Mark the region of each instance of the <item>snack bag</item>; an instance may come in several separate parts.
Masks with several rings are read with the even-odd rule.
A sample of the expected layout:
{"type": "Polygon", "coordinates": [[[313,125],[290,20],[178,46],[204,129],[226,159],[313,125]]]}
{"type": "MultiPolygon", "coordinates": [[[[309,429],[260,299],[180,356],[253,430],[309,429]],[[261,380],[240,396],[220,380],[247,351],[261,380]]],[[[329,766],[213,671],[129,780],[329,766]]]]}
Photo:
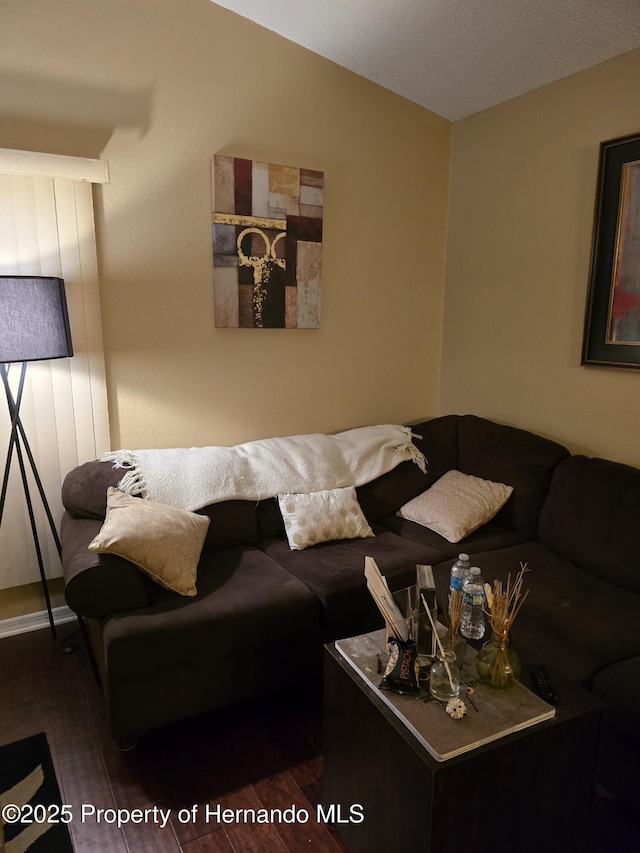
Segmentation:
{"type": "Polygon", "coordinates": [[[416,694],[421,692],[418,682],[418,676],[420,665],[418,660],[416,643],[412,640],[404,641],[391,637],[388,642],[391,650],[389,660],[379,688],[400,693],[416,694]]]}

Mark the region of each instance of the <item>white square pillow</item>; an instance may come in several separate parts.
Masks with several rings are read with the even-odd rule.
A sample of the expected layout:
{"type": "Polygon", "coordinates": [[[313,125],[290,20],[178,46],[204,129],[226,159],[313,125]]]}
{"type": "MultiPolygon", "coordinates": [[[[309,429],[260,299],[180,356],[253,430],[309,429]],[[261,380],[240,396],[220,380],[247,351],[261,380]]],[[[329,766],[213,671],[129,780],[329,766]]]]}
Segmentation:
{"type": "Polygon", "coordinates": [[[397,515],[427,527],[454,544],[469,535],[491,519],[506,502],[513,491],[513,487],[465,474],[456,470],[451,470],[443,475],[433,486],[407,503],[398,511],[397,515]]]}
{"type": "Polygon", "coordinates": [[[110,486],[107,491],[107,511],[105,521],[100,531],[88,546],[89,550],[96,553],[111,553],[129,560],[135,564],[152,579],[163,587],[186,596],[196,596],[197,567],[210,521],[208,517],[170,506],[130,496],[110,486]]]}
{"type": "Polygon", "coordinates": [[[305,494],[286,493],[277,496],[290,548],[294,550],[301,550],[319,543],[327,541],[370,537],[374,535],[358,503],[354,486],[305,494]]]}

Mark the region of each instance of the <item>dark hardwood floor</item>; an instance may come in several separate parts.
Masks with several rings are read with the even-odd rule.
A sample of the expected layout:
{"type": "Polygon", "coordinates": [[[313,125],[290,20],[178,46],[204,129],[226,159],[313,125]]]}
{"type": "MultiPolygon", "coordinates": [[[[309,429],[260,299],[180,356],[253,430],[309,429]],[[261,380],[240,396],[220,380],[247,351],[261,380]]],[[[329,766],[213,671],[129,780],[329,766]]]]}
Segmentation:
{"type": "MultiPolygon", "coordinates": [[[[7,743],[40,731],[47,733],[63,801],[73,806],[72,836],[76,852],[97,851],[140,853],[206,853],[252,853],[256,851],[312,851],[338,853],[347,849],[332,827],[316,821],[316,804],[319,800],[322,767],[321,750],[321,696],[316,687],[229,708],[158,730],[142,739],[134,751],[118,752],[108,730],[101,692],[85,654],[63,655],[56,650],[47,631],[39,631],[0,640],[0,743],[7,743]],[[223,809],[298,809],[299,818],[309,813],[308,822],[266,823],[205,821],[205,804],[223,809]],[[121,828],[88,814],[82,822],[82,804],[102,809],[170,809],[171,817],[163,829],[149,810],[147,823],[128,822],[121,828]],[[193,806],[199,807],[195,822],[192,818],[193,806]]],[[[60,627],[60,634],[69,633],[69,626],[60,627]]]]}
{"type": "MultiPolygon", "coordinates": [[[[0,640],[0,743],[7,743],[40,731],[47,733],[63,799],[73,807],[72,835],[76,852],[109,851],[115,853],[269,853],[273,851],[336,853],[348,850],[333,827],[316,820],[316,806],[320,798],[322,766],[321,743],[321,694],[318,686],[226,709],[166,727],[145,737],[133,752],[118,752],[110,737],[99,687],[84,654],[63,655],[54,648],[48,631],[43,630],[0,640]],[[264,809],[299,810],[298,817],[309,816],[308,821],[254,823],[241,820],[220,824],[212,813],[208,823],[205,818],[206,809],[264,809]],[[93,808],[139,810],[140,823],[126,822],[121,828],[87,813],[82,821],[82,804],[93,808]],[[161,811],[170,810],[170,818],[163,829],[161,811]]],[[[596,797],[593,853],[640,853],[639,825],[604,797],[596,797]]],[[[67,624],[59,630],[64,637],[71,629],[67,624]]]]}

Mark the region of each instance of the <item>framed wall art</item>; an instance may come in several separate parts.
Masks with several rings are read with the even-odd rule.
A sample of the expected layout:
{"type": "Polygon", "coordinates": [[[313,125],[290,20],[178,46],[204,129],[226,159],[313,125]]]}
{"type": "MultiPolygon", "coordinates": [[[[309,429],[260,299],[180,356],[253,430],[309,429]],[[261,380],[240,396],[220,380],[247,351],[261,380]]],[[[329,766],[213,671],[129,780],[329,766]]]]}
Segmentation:
{"type": "Polygon", "coordinates": [[[216,154],[212,160],[212,219],[215,325],[219,328],[271,328],[294,329],[319,327],[320,304],[324,177],[321,171],[279,165],[216,154]]]}
{"type": "Polygon", "coordinates": [[[627,368],[640,368],[640,133],[601,143],[589,287],[583,347],[582,363],[627,368]]]}

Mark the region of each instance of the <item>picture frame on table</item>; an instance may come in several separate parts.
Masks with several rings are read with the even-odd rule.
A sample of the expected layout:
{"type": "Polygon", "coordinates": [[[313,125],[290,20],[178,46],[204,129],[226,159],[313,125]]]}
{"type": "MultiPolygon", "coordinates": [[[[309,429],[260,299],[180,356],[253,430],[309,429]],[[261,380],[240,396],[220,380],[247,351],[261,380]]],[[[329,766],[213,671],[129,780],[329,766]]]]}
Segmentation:
{"type": "Polygon", "coordinates": [[[590,274],[581,364],[640,369],[640,133],[600,143],[600,152],[590,274]]]}

